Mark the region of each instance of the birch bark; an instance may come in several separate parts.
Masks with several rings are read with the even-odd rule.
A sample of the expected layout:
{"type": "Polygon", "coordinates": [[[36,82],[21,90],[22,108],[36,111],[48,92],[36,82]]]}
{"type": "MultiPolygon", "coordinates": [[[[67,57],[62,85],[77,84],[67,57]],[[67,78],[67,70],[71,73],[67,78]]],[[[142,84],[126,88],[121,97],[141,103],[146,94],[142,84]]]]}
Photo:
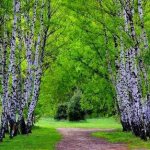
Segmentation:
{"type": "Polygon", "coordinates": [[[6,60],[7,62],[7,48],[6,37],[7,39],[6,33],[6,29],[4,24],[4,35],[3,42],[1,46],[3,47],[1,47],[2,53],[2,87],[3,91],[2,98],[2,109],[1,124],[1,131],[0,135],[1,135],[0,139],[2,142],[2,140],[5,135],[5,131],[6,127],[5,129],[7,122],[7,117],[8,113],[7,108],[8,110],[7,105],[7,97],[6,93],[7,95],[8,79],[7,65],[6,60]]]}
{"type": "Polygon", "coordinates": [[[131,107],[132,113],[132,129],[135,135],[140,136],[144,136],[143,138],[145,138],[145,130],[143,125],[142,114],[142,105],[141,103],[142,95],[139,89],[140,89],[140,85],[139,81],[141,80],[140,77],[139,71],[138,69],[137,58],[136,58],[139,52],[139,48],[138,45],[139,45],[136,34],[133,19],[133,15],[132,10],[131,8],[133,7],[129,0],[126,0],[126,5],[125,9],[127,16],[127,18],[129,23],[129,27],[131,34],[131,36],[133,43],[132,49],[131,47],[129,52],[130,66],[130,77],[128,78],[129,82],[128,81],[131,90],[132,104],[132,109],[131,107]]]}
{"type": "Polygon", "coordinates": [[[40,88],[41,78],[42,74],[41,63],[39,63],[40,61],[40,52],[42,40],[41,39],[43,32],[43,24],[44,26],[43,17],[44,1],[42,1],[42,7],[40,17],[40,32],[38,36],[36,47],[35,56],[34,62],[35,76],[33,87],[33,92],[31,101],[28,112],[27,125],[27,130],[28,128],[27,132],[31,132],[31,127],[33,123],[33,116],[34,110],[36,106],[38,99],[40,88]]]}
{"type": "MultiPolygon", "coordinates": [[[[16,55],[15,57],[16,51],[16,43],[17,31],[18,15],[20,12],[20,2],[19,0],[15,0],[13,1],[14,9],[14,15],[13,24],[12,35],[10,51],[10,64],[9,68],[11,72],[12,76],[12,87],[10,103],[9,119],[10,127],[10,135],[11,139],[13,137],[15,133],[14,128],[16,121],[16,111],[17,95],[17,78],[16,61],[16,55]]],[[[9,75],[10,77],[10,73],[9,71],[9,75]]]]}

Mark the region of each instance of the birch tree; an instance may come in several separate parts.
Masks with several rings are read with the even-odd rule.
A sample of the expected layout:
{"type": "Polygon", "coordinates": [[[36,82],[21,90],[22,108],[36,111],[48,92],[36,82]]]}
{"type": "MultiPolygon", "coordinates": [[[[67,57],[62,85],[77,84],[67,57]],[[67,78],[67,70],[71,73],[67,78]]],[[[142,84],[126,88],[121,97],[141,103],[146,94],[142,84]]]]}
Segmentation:
{"type": "MultiPolygon", "coordinates": [[[[36,107],[40,90],[40,85],[41,81],[43,64],[44,58],[44,53],[46,45],[47,40],[49,36],[49,30],[50,24],[49,24],[51,17],[51,12],[50,7],[51,1],[49,0],[38,1],[36,0],[33,3],[33,9],[28,9],[24,11],[25,3],[18,0],[13,0],[13,8],[11,32],[11,37],[8,36],[7,27],[10,22],[6,21],[7,13],[4,17],[4,23],[1,27],[4,31],[1,36],[0,49],[2,53],[1,59],[2,57],[1,67],[2,65],[2,91],[3,89],[2,98],[2,106],[3,110],[2,111],[0,136],[1,142],[4,137],[7,123],[9,122],[10,128],[10,139],[16,135],[17,135],[18,129],[22,134],[26,134],[31,131],[31,127],[33,123],[33,114],[36,107]],[[27,61],[27,66],[25,69],[26,75],[25,79],[22,78],[22,74],[24,70],[22,68],[22,63],[24,60],[27,61]],[[24,116],[24,109],[29,107],[27,117],[28,115],[27,121],[25,121],[24,116]],[[44,23],[44,18],[48,22],[44,23]],[[37,19],[40,15],[40,19],[38,21],[37,19]],[[24,25],[24,20],[26,22],[24,25]],[[9,55],[9,58],[6,56],[9,55]]],[[[30,4],[32,2],[26,1],[30,4]]]]}

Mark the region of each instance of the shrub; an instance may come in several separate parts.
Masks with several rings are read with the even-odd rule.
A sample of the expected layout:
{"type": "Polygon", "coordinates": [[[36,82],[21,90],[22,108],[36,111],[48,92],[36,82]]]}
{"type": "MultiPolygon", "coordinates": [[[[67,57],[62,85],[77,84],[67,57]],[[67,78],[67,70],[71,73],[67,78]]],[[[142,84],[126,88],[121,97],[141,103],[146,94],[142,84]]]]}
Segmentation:
{"type": "Polygon", "coordinates": [[[67,118],[67,112],[68,106],[65,102],[64,104],[60,104],[57,109],[56,114],[54,117],[54,119],[59,120],[64,120],[62,119],[66,120],[67,118]]]}
{"type": "Polygon", "coordinates": [[[75,121],[84,120],[85,118],[85,114],[84,110],[82,110],[80,102],[82,94],[81,91],[77,90],[74,94],[70,101],[68,105],[68,117],[69,121],[75,121]]]}

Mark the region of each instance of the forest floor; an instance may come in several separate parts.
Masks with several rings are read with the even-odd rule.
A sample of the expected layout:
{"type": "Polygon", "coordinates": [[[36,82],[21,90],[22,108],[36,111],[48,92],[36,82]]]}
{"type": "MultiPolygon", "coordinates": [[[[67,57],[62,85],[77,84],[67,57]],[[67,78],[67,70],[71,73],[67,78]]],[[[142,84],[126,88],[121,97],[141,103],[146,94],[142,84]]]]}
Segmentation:
{"type": "Polygon", "coordinates": [[[127,145],[118,143],[112,144],[114,143],[107,142],[107,141],[103,139],[99,139],[91,136],[91,133],[99,131],[111,131],[109,130],[91,129],[72,128],[59,128],[58,131],[63,135],[63,139],[57,144],[57,150],[128,150],[127,145]]]}

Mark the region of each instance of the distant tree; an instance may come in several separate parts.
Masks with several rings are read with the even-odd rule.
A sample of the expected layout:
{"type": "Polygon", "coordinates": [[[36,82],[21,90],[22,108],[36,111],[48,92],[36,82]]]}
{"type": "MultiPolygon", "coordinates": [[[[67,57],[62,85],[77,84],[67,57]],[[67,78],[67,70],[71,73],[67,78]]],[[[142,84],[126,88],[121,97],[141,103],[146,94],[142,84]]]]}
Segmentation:
{"type": "Polygon", "coordinates": [[[66,103],[58,105],[58,107],[56,113],[54,117],[56,120],[66,120],[68,117],[68,105],[69,104],[66,103]]]}
{"type": "Polygon", "coordinates": [[[82,109],[81,104],[81,100],[82,92],[80,90],[76,90],[68,105],[68,117],[69,121],[75,121],[84,120],[85,118],[85,111],[82,109]]]}

